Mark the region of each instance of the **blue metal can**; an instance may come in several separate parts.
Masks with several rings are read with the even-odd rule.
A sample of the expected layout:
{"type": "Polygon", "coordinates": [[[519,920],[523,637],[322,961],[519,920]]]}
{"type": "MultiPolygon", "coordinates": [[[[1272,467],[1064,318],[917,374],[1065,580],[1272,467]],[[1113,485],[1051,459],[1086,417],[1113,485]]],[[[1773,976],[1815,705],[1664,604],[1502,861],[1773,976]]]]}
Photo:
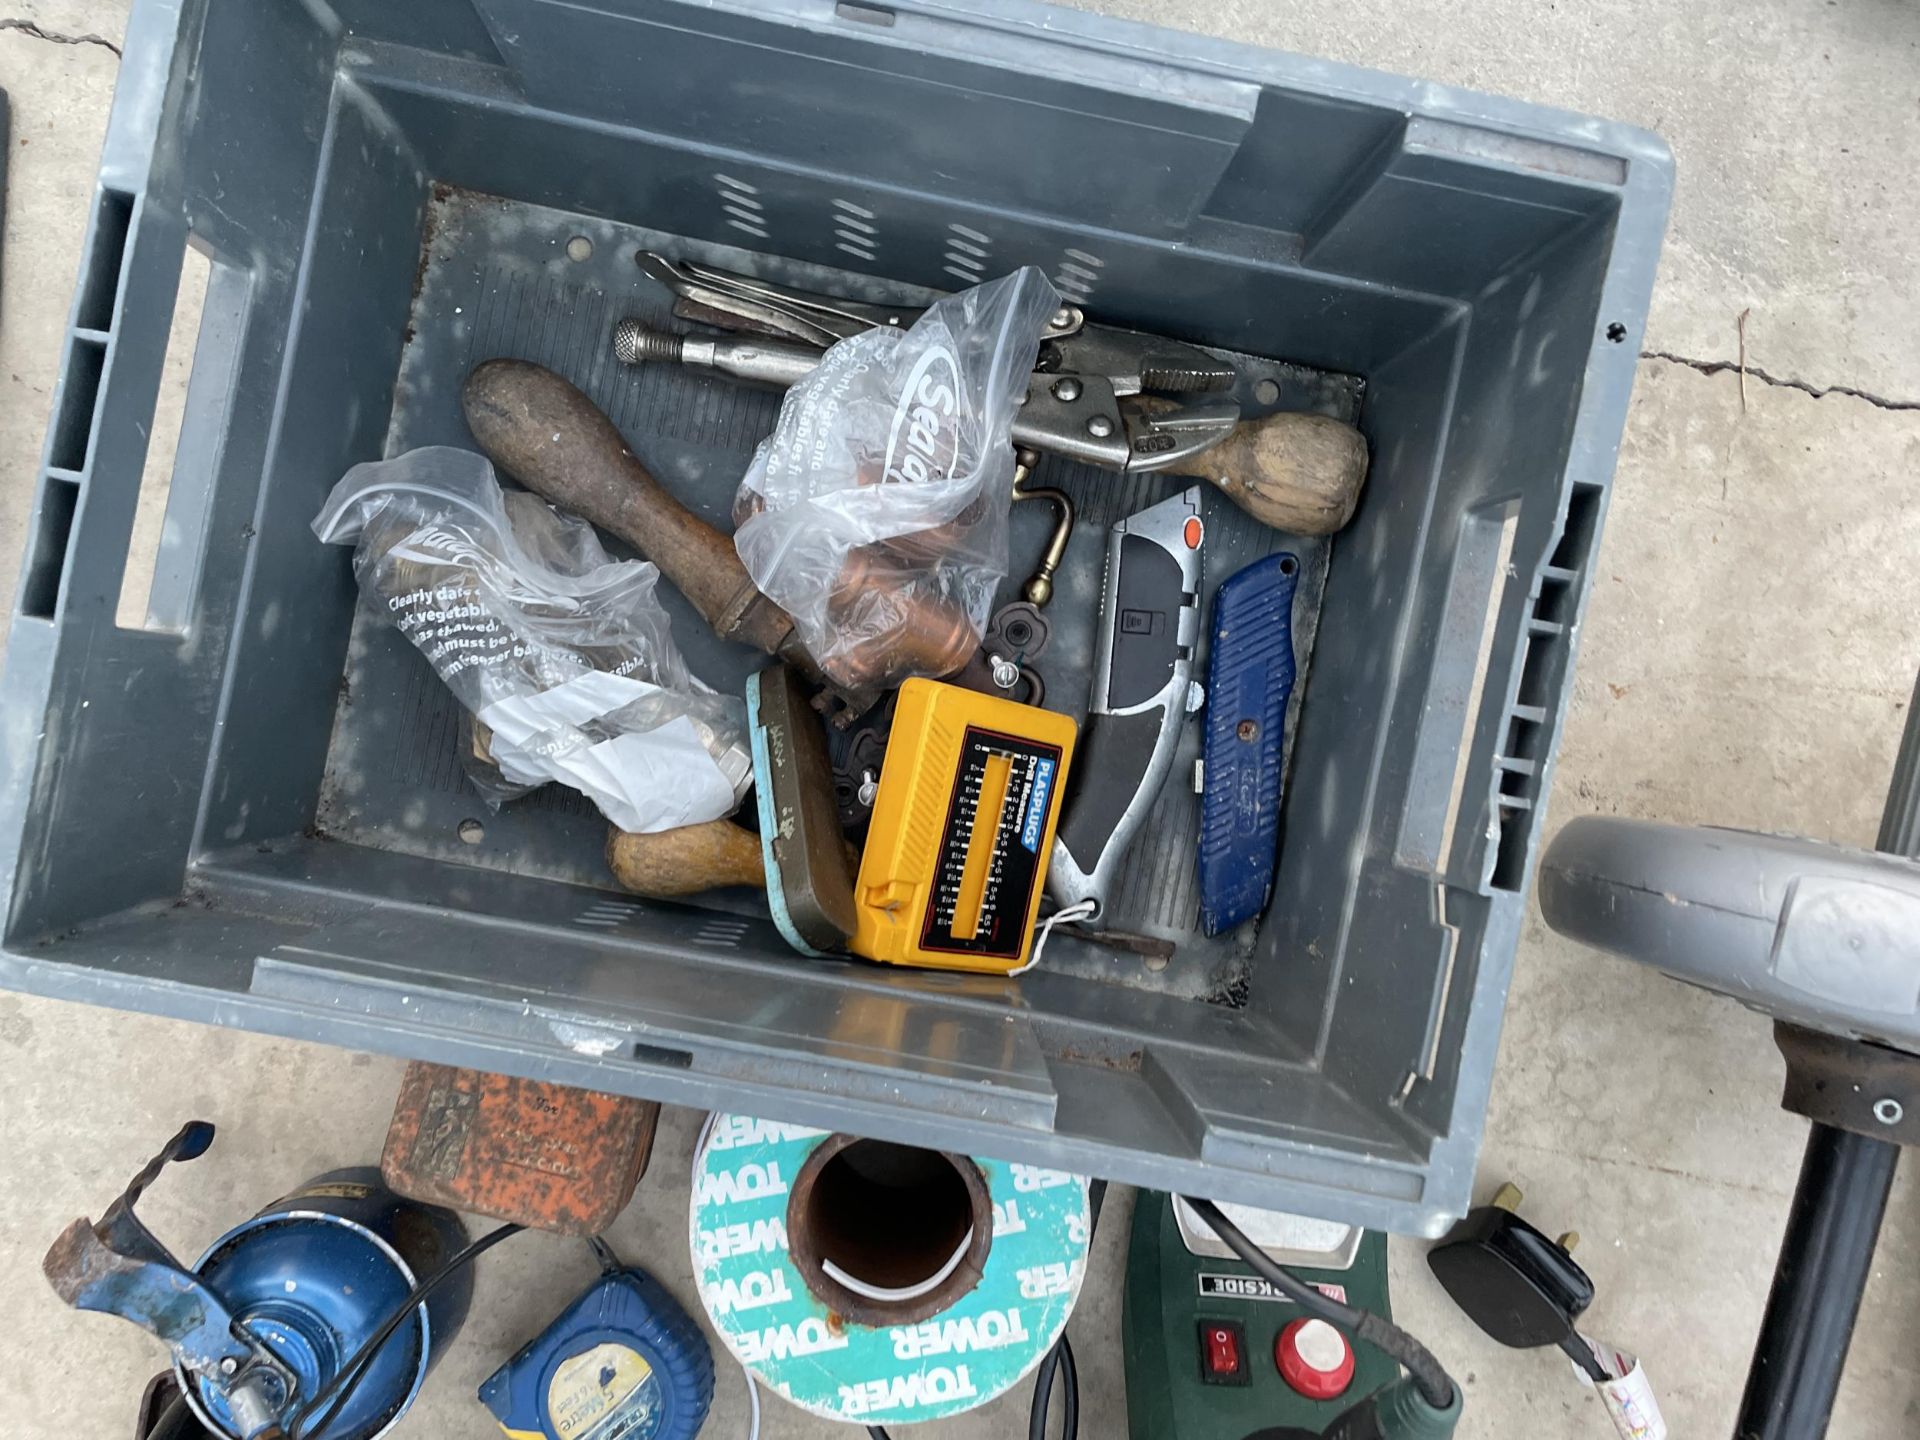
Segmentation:
{"type": "MultiPolygon", "coordinates": [[[[315,1178],[217,1239],[193,1268],[197,1276],[297,1379],[296,1409],[326,1385],[381,1326],[421,1279],[430,1275],[467,1244],[465,1230],[455,1213],[402,1198],[385,1187],[376,1168],[334,1170],[315,1178]]],[[[427,1374],[459,1330],[470,1304],[471,1268],[449,1278],[386,1341],[327,1424],[301,1440],[371,1440],[385,1433],[409,1408],[427,1374]]],[[[190,1373],[176,1359],[176,1375],[200,1421],[224,1436],[240,1434],[226,1394],[211,1376],[190,1373]]]]}

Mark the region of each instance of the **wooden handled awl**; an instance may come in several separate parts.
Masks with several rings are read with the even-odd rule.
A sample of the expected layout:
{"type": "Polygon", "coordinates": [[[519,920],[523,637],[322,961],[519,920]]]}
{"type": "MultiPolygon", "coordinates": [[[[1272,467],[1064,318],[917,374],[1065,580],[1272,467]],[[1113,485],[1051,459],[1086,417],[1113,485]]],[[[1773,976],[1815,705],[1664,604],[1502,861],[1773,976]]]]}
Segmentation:
{"type": "Polygon", "coordinates": [[[575,513],[621,539],[659,567],[721,637],[747,644],[786,661],[811,681],[828,689],[842,707],[833,719],[843,726],[868,708],[903,674],[943,675],[964,666],[979,645],[965,608],[905,591],[898,576],[858,549],[850,557],[829,604],[858,610],[868,588],[887,589],[900,616],[899,624],[842,650],[829,673],[803,643],[790,614],[756,588],[728,537],[668,493],[626,445],[617,428],[587,395],[558,374],[530,362],[500,358],[480,365],[470,374],[461,397],[469,427],[485,453],[501,470],[561,509],[575,513]]]}
{"type": "MultiPolygon", "coordinates": [[[[760,837],[731,820],[718,820],[649,834],[632,834],[610,827],[606,850],[607,863],[618,885],[646,898],[675,899],[729,886],[766,887],[764,855],[760,837]]],[[[842,842],[851,868],[857,867],[858,853],[850,843],[842,842]]]]}
{"type": "Polygon", "coordinates": [[[468,378],[461,395],[467,421],[480,446],[497,467],[556,506],[580,516],[628,543],[658,566],[723,638],[736,640],[811,669],[812,663],[794,633],[793,618],[755,588],[729,539],[667,492],[627,447],[618,430],[588,396],[558,374],[530,362],[502,358],[479,365],[468,378]]]}
{"type": "Polygon", "coordinates": [[[726,886],[765,887],[765,869],[760,837],[730,820],[723,819],[649,834],[634,834],[610,828],[606,849],[607,861],[616,881],[625,889],[648,898],[679,898],[726,886]]]}

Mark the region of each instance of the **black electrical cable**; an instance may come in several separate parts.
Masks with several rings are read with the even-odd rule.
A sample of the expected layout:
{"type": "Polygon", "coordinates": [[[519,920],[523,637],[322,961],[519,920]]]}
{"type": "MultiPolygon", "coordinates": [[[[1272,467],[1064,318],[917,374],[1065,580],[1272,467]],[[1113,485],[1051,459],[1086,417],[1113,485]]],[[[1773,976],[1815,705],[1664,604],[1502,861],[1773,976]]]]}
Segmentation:
{"type": "Polygon", "coordinates": [[[1079,1394],[1077,1364],[1069,1341],[1064,1333],[1044,1359],[1036,1374],[1028,1431],[1029,1440],[1045,1440],[1050,1419],[1051,1399],[1056,1378],[1060,1380],[1063,1393],[1063,1417],[1062,1440],[1076,1440],[1079,1415],[1079,1394]]]}
{"type": "Polygon", "coordinates": [[[622,1271],[626,1268],[606,1240],[602,1236],[594,1235],[586,1237],[586,1242],[592,1250],[605,1275],[612,1275],[622,1271]]]}
{"type": "Polygon", "coordinates": [[[520,1232],[525,1227],[511,1222],[495,1229],[461,1250],[424,1281],[420,1281],[374,1333],[320,1389],[289,1424],[286,1433],[295,1440],[310,1440],[345,1407],[383,1345],[444,1282],[498,1243],[520,1232]]]}
{"type": "Polygon", "coordinates": [[[1407,1369],[1426,1401],[1440,1411],[1453,1406],[1455,1385],[1441,1364],[1418,1340],[1382,1317],[1335,1300],[1287,1272],[1253,1242],[1210,1201],[1188,1198],[1185,1202],[1243,1262],[1304,1311],[1372,1344],[1407,1369]]]}
{"type": "Polygon", "coordinates": [[[1051,1393],[1055,1379],[1060,1367],[1059,1350],[1057,1344],[1046,1353],[1036,1371],[1029,1418],[1028,1440],[1040,1440],[1044,1437],[1049,1414],[1051,1393]]]}
{"type": "MultiPolygon", "coordinates": [[[[1064,1395],[1062,1440],[1076,1440],[1079,1412],[1078,1366],[1065,1333],[1043,1359],[1036,1373],[1034,1390],[1030,1409],[1029,1440],[1044,1440],[1049,1422],[1055,1378],[1061,1379],[1064,1395]]],[[[1107,1190],[1106,1180],[1093,1180],[1089,1187],[1090,1222],[1096,1229],[1107,1190]]]]}
{"type": "Polygon", "coordinates": [[[184,1390],[179,1390],[151,1427],[143,1433],[147,1440],[182,1440],[186,1437],[205,1433],[192,1413],[184,1390]]]}
{"type": "Polygon", "coordinates": [[[1079,1391],[1077,1363],[1070,1343],[1064,1333],[1057,1344],[1060,1352],[1064,1391],[1063,1418],[1063,1440],[1077,1440],[1079,1413],[1079,1391]]]}
{"type": "Polygon", "coordinates": [[[1564,1354],[1593,1381],[1597,1384],[1606,1382],[1613,1378],[1599,1361],[1592,1350],[1578,1333],[1574,1332],[1565,1337],[1559,1344],[1564,1354]]]}

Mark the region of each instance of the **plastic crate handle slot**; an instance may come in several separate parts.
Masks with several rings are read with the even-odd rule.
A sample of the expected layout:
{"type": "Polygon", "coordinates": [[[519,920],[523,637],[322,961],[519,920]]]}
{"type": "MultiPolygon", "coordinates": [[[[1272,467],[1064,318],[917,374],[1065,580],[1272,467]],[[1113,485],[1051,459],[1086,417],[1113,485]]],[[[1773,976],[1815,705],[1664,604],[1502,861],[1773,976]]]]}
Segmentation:
{"type": "Polygon", "coordinates": [[[82,477],[90,459],[98,402],[134,208],[134,197],[125,191],[103,186],[98,190],[85,244],[60,382],[56,388],[42,474],[19,591],[17,613],[32,619],[51,620],[57,611],[73,522],[78,509],[82,477]]]}
{"type": "Polygon", "coordinates": [[[1561,693],[1572,655],[1572,631],[1603,505],[1604,487],[1576,483],[1553,552],[1531,577],[1538,595],[1527,599],[1528,579],[1517,573],[1513,557],[1520,502],[1509,498],[1474,508],[1462,520],[1446,603],[1434,648],[1430,699],[1421,723],[1395,861],[1475,889],[1520,890],[1557,716],[1553,697],[1561,693]],[[1521,596],[1508,662],[1493,697],[1501,708],[1488,757],[1477,763],[1475,753],[1507,611],[1509,585],[1517,580],[1521,596]],[[1511,705],[1505,679],[1519,676],[1511,705]]]}
{"type": "Polygon", "coordinates": [[[109,565],[91,562],[87,596],[119,601],[126,627],[184,633],[197,585],[216,464],[250,291],[248,272],[223,263],[187,232],[184,222],[126,191],[104,186],[98,194],[72,311],[67,351],[46,443],[46,463],[21,582],[19,614],[51,621],[61,605],[76,520],[91,526],[96,553],[124,523],[117,581],[109,565]],[[191,356],[192,376],[183,407],[162,406],[161,383],[169,364],[183,366],[191,356]],[[168,246],[179,245],[177,291],[159,305],[142,298],[166,294],[153,272],[165,270],[168,246]],[[189,294],[201,301],[197,330],[181,323],[194,312],[180,302],[189,294]],[[177,434],[177,447],[163,454],[151,444],[156,433],[177,434]],[[144,510],[156,511],[140,532],[134,520],[144,510]],[[141,283],[130,291],[127,276],[138,271],[141,283]]]}
{"type": "Polygon", "coordinates": [[[1509,709],[1495,761],[1497,831],[1489,879],[1494,888],[1517,891],[1523,888],[1529,845],[1537,830],[1537,817],[1560,715],[1554,698],[1565,693],[1567,673],[1572,663],[1572,638],[1585,578],[1595,546],[1605,493],[1601,485],[1577,483],[1571,489],[1561,531],[1553,551],[1537,575],[1535,594],[1515,656],[1520,676],[1513,706],[1509,709]]]}
{"type": "Polygon", "coordinates": [[[181,635],[187,633],[198,592],[219,464],[252,289],[252,273],[222,259],[191,233],[185,242],[138,487],[132,533],[126,553],[114,620],[123,628],[181,635]],[[174,374],[185,374],[184,384],[170,383],[174,374]]]}

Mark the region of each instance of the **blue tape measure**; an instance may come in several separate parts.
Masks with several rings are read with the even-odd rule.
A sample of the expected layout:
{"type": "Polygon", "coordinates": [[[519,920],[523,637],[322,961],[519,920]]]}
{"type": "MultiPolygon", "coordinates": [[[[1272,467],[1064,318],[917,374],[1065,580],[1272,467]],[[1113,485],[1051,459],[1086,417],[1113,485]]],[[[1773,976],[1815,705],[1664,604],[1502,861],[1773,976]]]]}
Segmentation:
{"type": "Polygon", "coordinates": [[[698,1326],[654,1278],[635,1268],[608,1273],[480,1387],[479,1397],[513,1440],[692,1440],[702,1426],[711,1403],[715,1375],[710,1349],[698,1326]]]}

